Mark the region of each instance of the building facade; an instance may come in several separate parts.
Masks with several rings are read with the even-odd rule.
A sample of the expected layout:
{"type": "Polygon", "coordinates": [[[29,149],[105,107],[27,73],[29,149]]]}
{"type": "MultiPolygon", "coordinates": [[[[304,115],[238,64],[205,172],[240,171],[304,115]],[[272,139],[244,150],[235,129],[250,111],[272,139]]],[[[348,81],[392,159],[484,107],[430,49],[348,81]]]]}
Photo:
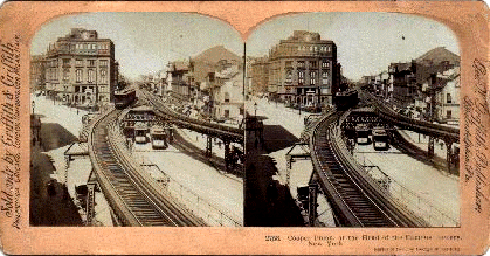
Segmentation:
{"type": "Polygon", "coordinates": [[[435,116],[435,120],[440,123],[459,124],[460,114],[460,99],[461,85],[460,68],[458,67],[450,70],[438,73],[436,77],[436,82],[433,86],[435,99],[435,110],[434,114],[435,116]]]}
{"type": "Polygon", "coordinates": [[[282,40],[270,50],[269,59],[269,74],[268,90],[272,95],[285,101],[291,102],[295,102],[304,106],[332,104],[332,98],[338,90],[340,79],[340,66],[337,61],[337,48],[334,42],[325,40],[321,40],[319,34],[297,29],[287,40],[282,40]]]}
{"type": "Polygon", "coordinates": [[[46,56],[44,55],[33,55],[32,57],[31,55],[30,65],[29,86],[31,92],[34,91],[44,90],[46,86],[46,56]]]}
{"type": "Polygon", "coordinates": [[[118,80],[118,64],[115,59],[115,44],[109,39],[99,39],[96,31],[79,28],[73,28],[70,34],[63,37],[59,37],[57,41],[49,45],[46,61],[46,92],[48,96],[68,104],[82,106],[90,106],[113,102],[118,80]]]}
{"type": "Polygon", "coordinates": [[[255,95],[258,96],[268,95],[269,89],[268,91],[269,73],[269,65],[270,65],[268,56],[252,58],[248,60],[250,64],[249,67],[249,75],[248,73],[250,86],[249,90],[255,95]]]}

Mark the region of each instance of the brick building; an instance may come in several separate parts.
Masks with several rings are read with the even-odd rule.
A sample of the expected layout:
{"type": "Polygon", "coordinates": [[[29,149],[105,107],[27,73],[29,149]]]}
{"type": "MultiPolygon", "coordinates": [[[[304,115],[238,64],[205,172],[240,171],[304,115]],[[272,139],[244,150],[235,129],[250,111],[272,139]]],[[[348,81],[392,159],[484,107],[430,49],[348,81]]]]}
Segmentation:
{"type": "Polygon", "coordinates": [[[56,42],[50,44],[48,50],[46,61],[46,91],[49,96],[56,100],[62,101],[67,104],[87,106],[97,105],[113,101],[118,77],[118,64],[115,59],[115,44],[109,39],[99,39],[96,31],[79,28],[72,28],[71,33],[63,37],[59,37],[56,42]]]}

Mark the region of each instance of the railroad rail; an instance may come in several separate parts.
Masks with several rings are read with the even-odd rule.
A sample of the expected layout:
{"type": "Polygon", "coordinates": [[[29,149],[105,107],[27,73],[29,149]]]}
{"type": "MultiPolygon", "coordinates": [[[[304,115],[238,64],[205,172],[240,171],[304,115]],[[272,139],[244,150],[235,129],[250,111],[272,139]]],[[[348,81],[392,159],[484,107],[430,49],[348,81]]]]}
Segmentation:
{"type": "Polygon", "coordinates": [[[460,142],[460,129],[453,127],[433,123],[421,120],[414,119],[401,115],[392,109],[388,107],[382,102],[368,92],[362,90],[362,97],[366,97],[372,100],[372,101],[376,107],[376,111],[378,115],[404,129],[410,130],[427,134],[443,139],[448,139],[455,142],[460,142]]]}
{"type": "Polygon", "coordinates": [[[154,112],[167,119],[171,122],[180,127],[202,133],[208,134],[212,136],[227,139],[234,142],[239,143],[243,143],[244,139],[244,130],[224,125],[217,124],[203,121],[199,119],[189,117],[172,110],[163,103],[160,98],[152,97],[149,92],[140,91],[145,95],[146,101],[154,107],[154,112]]]}
{"type": "Polygon", "coordinates": [[[333,131],[338,118],[344,113],[338,110],[338,112],[330,113],[324,117],[313,127],[310,139],[310,147],[313,166],[319,177],[319,183],[332,205],[337,224],[342,226],[359,227],[416,227],[428,225],[421,219],[416,216],[405,208],[399,205],[388,195],[383,194],[382,190],[377,187],[375,181],[364,175],[349,161],[338,151],[341,150],[335,142],[339,138],[333,131]]]}
{"type": "Polygon", "coordinates": [[[92,129],[89,138],[89,154],[99,184],[114,211],[121,223],[125,226],[205,226],[204,222],[189,212],[172,198],[161,191],[156,191],[149,181],[144,179],[130,162],[121,155],[122,154],[111,141],[111,130],[113,125],[117,125],[116,121],[122,111],[118,110],[112,110],[98,118],[91,126],[92,129]]]}

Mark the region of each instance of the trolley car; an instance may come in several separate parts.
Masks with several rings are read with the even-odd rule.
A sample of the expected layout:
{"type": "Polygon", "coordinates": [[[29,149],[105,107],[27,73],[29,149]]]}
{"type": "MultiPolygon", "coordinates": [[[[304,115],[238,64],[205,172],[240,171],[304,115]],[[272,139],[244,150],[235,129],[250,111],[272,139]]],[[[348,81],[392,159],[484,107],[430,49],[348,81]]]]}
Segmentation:
{"type": "Polygon", "coordinates": [[[115,105],[116,109],[123,109],[130,105],[137,100],[136,94],[136,90],[132,89],[127,89],[120,91],[116,91],[114,97],[115,95],[115,105]]]}
{"type": "Polygon", "coordinates": [[[374,129],[373,127],[372,136],[373,142],[373,146],[374,150],[379,151],[383,150],[384,151],[388,150],[389,146],[388,145],[388,135],[385,129],[374,129]]]}

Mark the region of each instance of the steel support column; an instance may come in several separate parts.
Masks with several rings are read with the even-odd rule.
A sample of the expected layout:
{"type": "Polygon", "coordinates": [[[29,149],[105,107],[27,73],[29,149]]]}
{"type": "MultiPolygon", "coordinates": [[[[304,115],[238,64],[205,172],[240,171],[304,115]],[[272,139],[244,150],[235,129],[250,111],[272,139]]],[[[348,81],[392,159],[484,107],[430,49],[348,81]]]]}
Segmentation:
{"type": "Polygon", "coordinates": [[[312,173],[312,178],[309,184],[309,219],[308,217],[309,222],[309,226],[312,227],[316,226],[317,212],[317,202],[318,186],[317,182],[318,176],[316,172],[312,173]]]}
{"type": "Polygon", "coordinates": [[[434,156],[434,147],[435,141],[434,137],[430,136],[429,135],[428,150],[428,156],[429,158],[433,158],[434,156]]]}
{"type": "Polygon", "coordinates": [[[207,135],[207,140],[206,153],[206,157],[210,158],[211,156],[212,158],[212,146],[213,138],[209,135],[207,135]]]}

